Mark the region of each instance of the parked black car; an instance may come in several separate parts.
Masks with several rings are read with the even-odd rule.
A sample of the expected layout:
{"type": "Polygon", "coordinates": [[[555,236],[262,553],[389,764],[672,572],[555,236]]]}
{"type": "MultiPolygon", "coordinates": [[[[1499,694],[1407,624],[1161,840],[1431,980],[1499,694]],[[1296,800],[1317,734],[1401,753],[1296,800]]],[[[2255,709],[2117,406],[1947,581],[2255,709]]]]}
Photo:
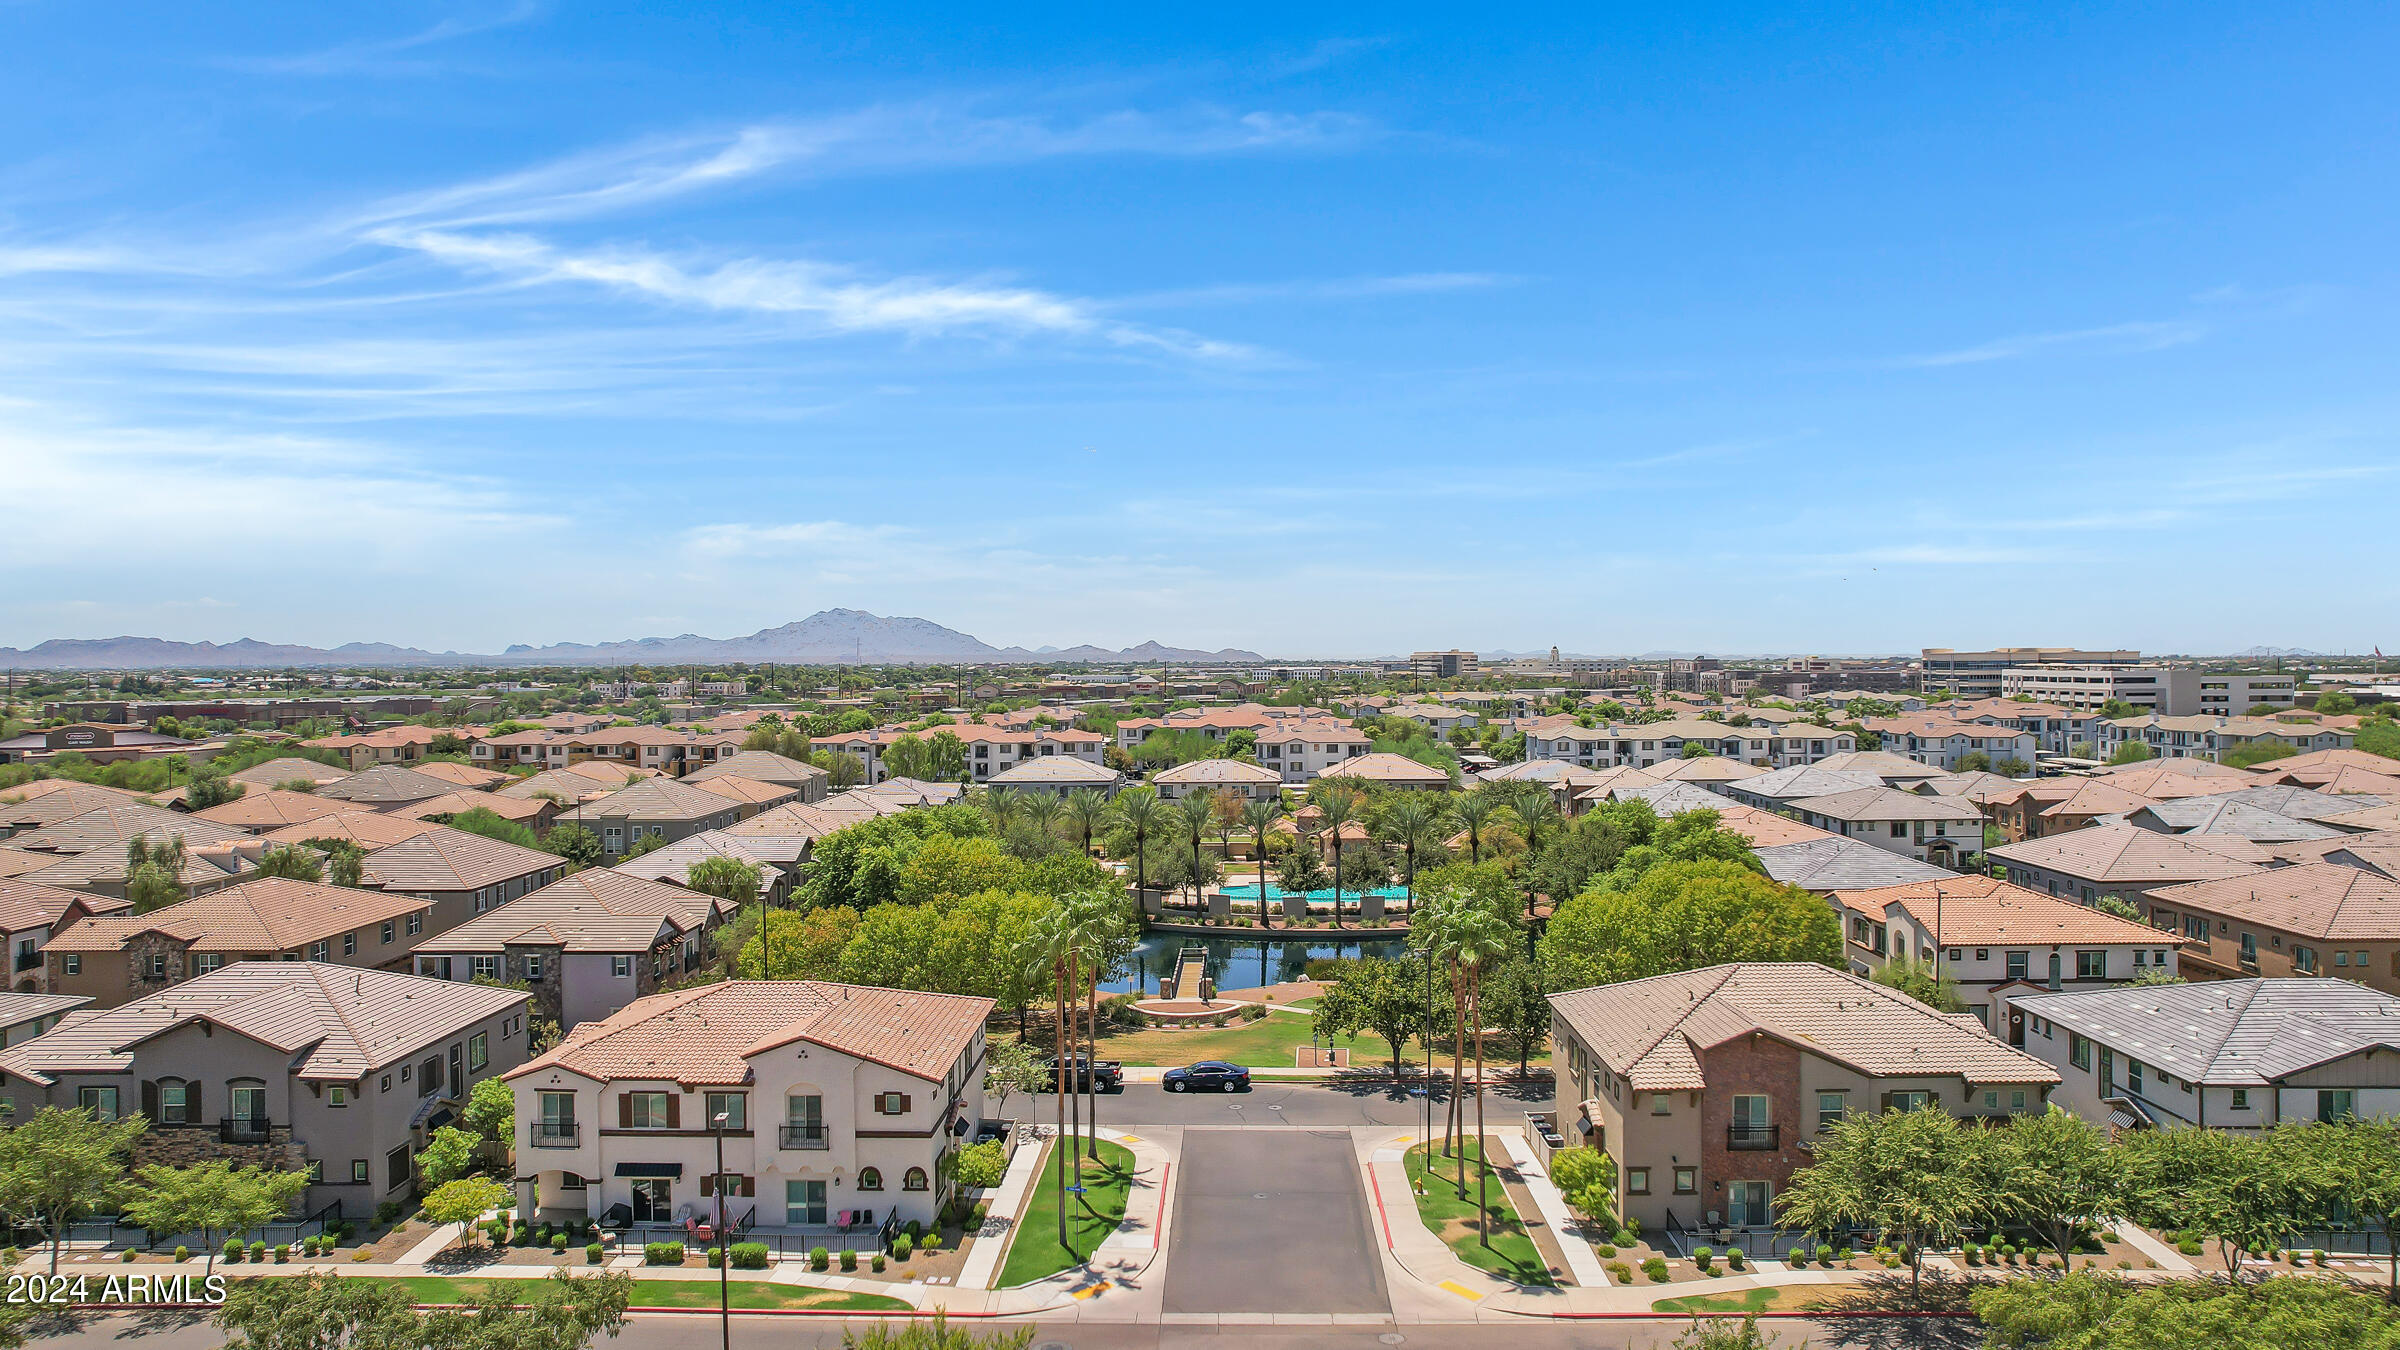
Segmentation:
{"type": "MultiPolygon", "coordinates": [[[[1120,1061],[1106,1060],[1092,1061],[1087,1055],[1069,1056],[1066,1072],[1068,1091],[1086,1091],[1091,1084],[1086,1080],[1096,1078],[1098,1091],[1113,1092],[1122,1089],[1123,1071],[1120,1061]]],[[[1059,1059],[1054,1056],[1043,1060],[1044,1090],[1055,1091],[1059,1074],[1059,1059]]]]}
{"type": "Polygon", "coordinates": [[[1218,1061],[1203,1061],[1192,1065],[1168,1070],[1162,1077],[1167,1092],[1182,1092],[1209,1089],[1229,1092],[1250,1090],[1250,1072],[1247,1068],[1218,1061]]]}

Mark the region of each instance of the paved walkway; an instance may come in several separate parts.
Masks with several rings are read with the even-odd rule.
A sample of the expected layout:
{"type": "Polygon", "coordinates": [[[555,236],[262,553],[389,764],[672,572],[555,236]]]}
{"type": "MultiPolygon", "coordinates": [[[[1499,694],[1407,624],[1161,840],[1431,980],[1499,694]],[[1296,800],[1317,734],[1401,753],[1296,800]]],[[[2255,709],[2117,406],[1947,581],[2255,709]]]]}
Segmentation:
{"type": "MultiPolygon", "coordinates": [[[[1018,1146],[1003,1179],[988,1198],[991,1204],[956,1280],[959,1289],[989,1289],[997,1276],[1008,1237],[1023,1212],[1027,1194],[1047,1149],[1040,1146],[1018,1146]]],[[[1055,1133],[1054,1127],[1035,1127],[1035,1132],[1043,1138],[1055,1133]]]]}
{"type": "Polygon", "coordinates": [[[1560,1191],[1539,1162],[1529,1141],[1503,1130],[1496,1134],[1502,1149],[1513,1160],[1527,1192],[1532,1196],[1540,1217],[1563,1252],[1568,1271],[1576,1285],[1586,1287],[1608,1287],[1610,1282],[1598,1254],[1582,1235],[1560,1191]]]}
{"type": "Polygon", "coordinates": [[[2152,1261],[2161,1269],[2179,1274],[2189,1274],[2196,1269],[2194,1263],[2169,1244],[2127,1221],[2119,1220],[2111,1225],[2114,1235],[2152,1261]]]}

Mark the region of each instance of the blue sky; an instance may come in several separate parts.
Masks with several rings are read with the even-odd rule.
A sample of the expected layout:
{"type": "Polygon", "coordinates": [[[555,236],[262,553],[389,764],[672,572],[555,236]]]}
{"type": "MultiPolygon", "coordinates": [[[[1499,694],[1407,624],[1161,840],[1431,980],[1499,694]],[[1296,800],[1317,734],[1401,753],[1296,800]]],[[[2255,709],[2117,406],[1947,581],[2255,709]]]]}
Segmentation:
{"type": "Polygon", "coordinates": [[[2395,11],[2387,6],[1722,7],[1217,9],[1130,20],[1122,6],[1026,15],[980,7],[437,5],[0,4],[0,461],[11,487],[0,644],[112,634],[455,646],[751,631],[836,605],[926,616],[1000,644],[1168,642],[1337,655],[1426,647],[1867,651],[2040,642],[2211,652],[2255,644],[2395,648],[2395,156],[2395,11]]]}

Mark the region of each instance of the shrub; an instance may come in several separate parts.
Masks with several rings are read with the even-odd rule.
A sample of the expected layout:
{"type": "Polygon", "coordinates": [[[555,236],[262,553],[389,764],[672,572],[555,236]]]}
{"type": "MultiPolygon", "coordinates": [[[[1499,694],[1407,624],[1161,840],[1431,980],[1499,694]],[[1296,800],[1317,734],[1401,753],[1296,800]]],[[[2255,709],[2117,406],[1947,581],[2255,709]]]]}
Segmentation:
{"type": "Polygon", "coordinates": [[[1837,1248],[1837,1259],[1844,1262],[1852,1260],[1854,1256],[1853,1249],[1847,1245],[1837,1248]]]}
{"type": "Polygon", "coordinates": [[[262,1264],[266,1261],[267,1245],[263,1240],[251,1242],[249,1250],[249,1260],[254,1264],[262,1264]]]}
{"type": "Polygon", "coordinates": [[[1629,1265],[1621,1261],[1612,1261],[1605,1267],[1612,1280],[1621,1285],[1630,1284],[1634,1275],[1629,1265]]]}
{"type": "Polygon", "coordinates": [[[291,1255],[291,1243],[277,1244],[274,1250],[274,1258],[277,1264],[288,1263],[291,1255]]]}
{"type": "Polygon", "coordinates": [[[230,1264],[238,1264],[242,1259],[245,1249],[244,1244],[238,1238],[227,1241],[221,1254],[221,1259],[230,1264]]]}
{"type": "Polygon", "coordinates": [[[826,1271],[830,1265],[830,1255],[827,1249],[821,1245],[812,1248],[809,1254],[809,1264],[812,1271],[826,1271]]]}
{"type": "Polygon", "coordinates": [[[598,1265],[603,1262],[605,1254],[604,1244],[597,1242],[592,1242],[585,1247],[585,1257],[588,1265],[598,1265]]]}
{"type": "Polygon", "coordinates": [[[1621,1227],[1612,1236],[1612,1244],[1619,1247],[1629,1247],[1637,1244],[1639,1240],[1638,1234],[1629,1227],[1621,1227]]]}
{"type": "Polygon", "coordinates": [[[190,1253],[188,1246],[178,1245],[174,1252],[174,1260],[178,1262],[188,1261],[190,1253]]]}
{"type": "Polygon", "coordinates": [[[841,1268],[844,1272],[855,1272],[858,1265],[858,1252],[853,1249],[846,1248],[842,1251],[840,1260],[841,1268]]]}
{"type": "Polygon", "coordinates": [[[1247,1006],[1242,1013],[1243,1020],[1253,1022],[1264,1020],[1269,1014],[1267,1009],[1261,1005],[1252,1004],[1247,1006]]]}
{"type": "Polygon", "coordinates": [[[1746,1269],[1746,1255],[1742,1248],[1734,1247],[1726,1253],[1728,1266],[1736,1272],[1746,1269]]]}
{"type": "Polygon", "coordinates": [[[882,1273],[886,1267],[886,1257],[880,1253],[874,1253],[870,1259],[870,1268],[873,1273],[882,1273]]]}
{"type": "Polygon", "coordinates": [[[362,1263],[373,1260],[376,1254],[371,1247],[359,1247],[353,1251],[351,1260],[362,1263]]]}
{"type": "Polygon", "coordinates": [[[1666,1261],[1654,1255],[1643,1263],[1644,1274],[1654,1283],[1664,1283],[1669,1281],[1670,1273],[1666,1261]]]}
{"type": "Polygon", "coordinates": [[[2313,1265],[2319,1268],[2326,1267],[2328,1260],[2328,1253],[2322,1249],[2317,1249],[2312,1251],[2310,1259],[2313,1265]]]}
{"type": "Polygon", "coordinates": [[[712,1245],[705,1250],[704,1257],[706,1266],[711,1269],[716,1269],[720,1267],[724,1258],[723,1247],[712,1245]]]}
{"type": "Polygon", "coordinates": [[[138,1254],[135,1249],[129,1247],[122,1251],[120,1257],[121,1262],[130,1263],[134,1261],[138,1254]]]}
{"type": "Polygon", "coordinates": [[[551,1236],[549,1244],[553,1253],[563,1255],[567,1249],[569,1242],[568,1236],[563,1233],[556,1233],[551,1236]]]}
{"type": "Polygon", "coordinates": [[[938,1232],[932,1232],[927,1234],[919,1245],[922,1250],[928,1252],[940,1251],[944,1241],[943,1236],[938,1232]]]}
{"type": "Polygon", "coordinates": [[[1713,1248],[1708,1246],[1700,1246],[1694,1249],[1693,1258],[1698,1269],[1703,1273],[1710,1273],[1713,1263],[1715,1254],[1713,1248]]]}
{"type": "Polygon", "coordinates": [[[378,1226],[390,1226],[401,1214],[403,1207],[399,1202],[387,1200],[378,1204],[375,1213],[375,1221],[378,1226]]]}
{"type": "Polygon", "coordinates": [[[1595,1249],[1599,1256],[1606,1260],[1617,1256],[1618,1250],[1614,1245],[1606,1244],[1598,1244],[1595,1249]]]}
{"type": "Polygon", "coordinates": [[[644,1251],[645,1263],[652,1265],[681,1265],[685,1256],[684,1244],[670,1241],[646,1244],[644,1251]]]}
{"type": "Polygon", "coordinates": [[[921,1221],[912,1219],[905,1226],[906,1233],[912,1240],[919,1238],[923,1235],[923,1225],[921,1221]]]}
{"type": "Polygon", "coordinates": [[[911,1259],[915,1247],[914,1238],[909,1233],[902,1233],[893,1240],[890,1254],[895,1261],[905,1262],[911,1259]]]}
{"type": "Polygon", "coordinates": [[[756,1241],[735,1243],[731,1249],[733,1267],[737,1269],[765,1269],[768,1264],[769,1253],[766,1244],[756,1241]]]}

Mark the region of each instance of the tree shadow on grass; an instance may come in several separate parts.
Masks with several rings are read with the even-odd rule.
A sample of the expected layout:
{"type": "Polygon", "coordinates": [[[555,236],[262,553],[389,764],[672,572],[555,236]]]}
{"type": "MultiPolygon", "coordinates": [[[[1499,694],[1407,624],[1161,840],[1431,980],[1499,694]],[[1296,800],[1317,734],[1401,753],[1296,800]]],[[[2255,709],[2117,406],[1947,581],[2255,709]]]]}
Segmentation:
{"type": "Polygon", "coordinates": [[[1973,1317],[1950,1315],[1967,1312],[1970,1293],[1993,1282],[1928,1268],[1914,1291],[1906,1271],[1872,1273],[1852,1285],[1828,1287],[1815,1316],[1833,1337],[1828,1344],[1872,1350],[1967,1350],[1984,1344],[1978,1323],[1973,1317]],[[1931,1314],[1899,1317],[1892,1314],[1931,1314]]]}

